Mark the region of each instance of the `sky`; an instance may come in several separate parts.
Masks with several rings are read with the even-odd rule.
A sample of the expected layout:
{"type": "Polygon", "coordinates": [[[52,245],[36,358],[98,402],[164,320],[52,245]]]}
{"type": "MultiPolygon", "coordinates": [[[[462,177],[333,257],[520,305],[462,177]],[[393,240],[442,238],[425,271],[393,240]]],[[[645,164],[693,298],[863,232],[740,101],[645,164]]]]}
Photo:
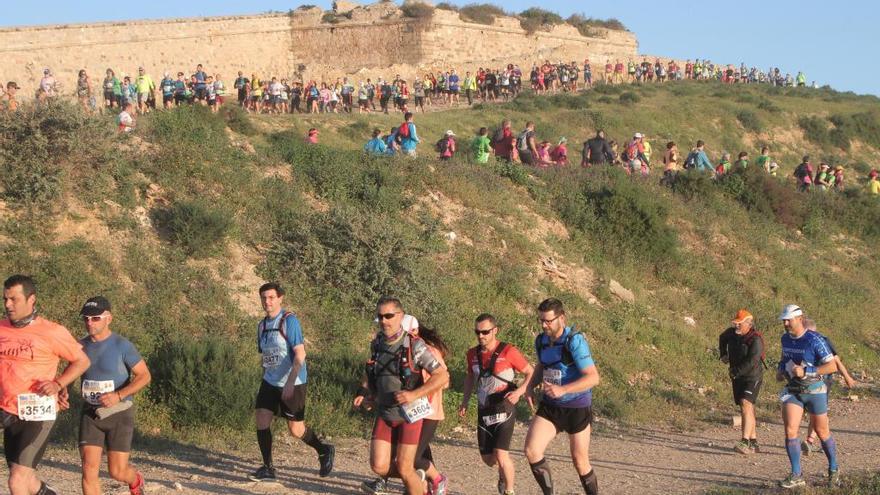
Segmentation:
{"type": "MultiPolygon", "coordinates": [[[[679,0],[675,1],[623,0],[508,0],[492,2],[514,13],[536,5],[558,13],[565,17],[576,12],[598,18],[617,18],[638,36],[640,53],[683,59],[706,58],[719,63],[744,63],[766,70],[772,66],[793,74],[804,71],[809,83],[827,84],[838,90],[880,95],[880,68],[875,51],[880,45],[880,0],[839,0],[831,2],[819,0],[679,0]]],[[[261,13],[271,11],[285,12],[300,5],[289,1],[273,0],[214,0],[207,2],[182,2],[178,0],[153,0],[147,4],[149,13],[135,4],[127,10],[124,3],[89,0],[42,0],[39,10],[26,2],[11,1],[3,7],[0,26],[81,23],[146,18],[187,17],[261,13]]],[[[311,3],[329,10],[332,0],[306,0],[311,3]]],[[[454,4],[463,5],[472,1],[451,0],[454,4]]]]}

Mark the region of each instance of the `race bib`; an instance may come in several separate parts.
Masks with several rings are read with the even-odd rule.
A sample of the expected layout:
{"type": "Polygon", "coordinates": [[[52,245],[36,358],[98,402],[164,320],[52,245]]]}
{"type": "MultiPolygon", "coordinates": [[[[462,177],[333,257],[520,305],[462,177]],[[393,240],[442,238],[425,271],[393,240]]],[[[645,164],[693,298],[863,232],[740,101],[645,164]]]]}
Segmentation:
{"type": "Polygon", "coordinates": [[[110,393],[115,391],[115,386],[114,381],[110,380],[101,381],[93,380],[83,380],[81,388],[83,398],[88,404],[100,406],[101,404],[100,399],[103,394],[110,393]]]}
{"type": "Polygon", "coordinates": [[[18,406],[18,415],[21,420],[26,421],[51,421],[56,419],[56,396],[45,396],[29,393],[27,394],[20,394],[17,396],[18,406]]]}
{"type": "Polygon", "coordinates": [[[407,423],[413,423],[433,414],[433,409],[427,397],[422,397],[401,406],[403,415],[407,423]]]}
{"type": "Polygon", "coordinates": [[[543,381],[547,382],[553,385],[562,386],[562,370],[556,369],[543,369],[543,381]]]}
{"type": "Polygon", "coordinates": [[[509,414],[505,412],[500,413],[481,417],[483,421],[486,426],[490,426],[504,422],[509,418],[509,414]]]}
{"type": "Polygon", "coordinates": [[[284,353],[283,349],[273,348],[268,349],[264,349],[262,355],[262,366],[267,369],[279,365],[284,358],[284,353]]]}

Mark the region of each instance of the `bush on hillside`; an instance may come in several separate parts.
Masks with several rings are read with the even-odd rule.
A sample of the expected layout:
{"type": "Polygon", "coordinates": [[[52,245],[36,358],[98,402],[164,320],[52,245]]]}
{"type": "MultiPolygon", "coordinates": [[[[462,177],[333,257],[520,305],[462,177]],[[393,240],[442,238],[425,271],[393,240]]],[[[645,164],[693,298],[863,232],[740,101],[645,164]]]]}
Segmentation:
{"type": "Polygon", "coordinates": [[[624,105],[633,105],[641,101],[641,97],[637,94],[630,91],[620,93],[619,98],[619,102],[624,105]]]}
{"type": "Polygon", "coordinates": [[[862,112],[849,115],[836,114],[829,117],[830,122],[835,126],[835,129],[840,131],[841,137],[847,139],[856,138],[869,145],[880,148],[880,114],[876,111],[871,111],[867,112],[862,112]]]}
{"type": "Polygon", "coordinates": [[[168,209],[157,214],[158,223],[169,230],[172,241],[183,249],[187,255],[195,257],[204,257],[213,253],[222,248],[226,237],[232,226],[232,220],[228,213],[205,201],[199,199],[179,201],[175,203],[168,209]]]}
{"type": "Polygon", "coordinates": [[[565,21],[569,24],[577,28],[581,35],[588,37],[597,37],[599,33],[596,28],[603,28],[613,30],[626,31],[626,28],[618,19],[612,18],[605,20],[593,18],[588,18],[581,14],[573,14],[565,21]]]}
{"type": "Polygon", "coordinates": [[[227,146],[228,142],[225,131],[226,122],[217,115],[213,114],[207,106],[197,105],[185,105],[169,111],[154,112],[149,122],[149,132],[158,144],[162,145],[174,153],[181,152],[187,155],[197,155],[201,156],[206,153],[213,153],[227,146]]]}
{"type": "Polygon", "coordinates": [[[446,2],[441,2],[436,5],[436,9],[450,11],[454,12],[458,12],[459,11],[459,7],[453,4],[446,2]]]}
{"type": "Polygon", "coordinates": [[[427,19],[433,17],[435,7],[419,1],[405,1],[400,8],[404,17],[419,19],[427,19]]]}
{"type": "MultiPolygon", "coordinates": [[[[254,387],[260,382],[259,369],[243,357],[243,348],[219,337],[199,337],[184,335],[175,340],[167,342],[149,362],[154,377],[150,393],[169,408],[172,421],[176,427],[188,427],[209,426],[239,429],[251,427],[254,387]]],[[[248,346],[252,348],[252,341],[248,340],[248,346]]]]}
{"type": "Polygon", "coordinates": [[[736,112],[736,117],[740,124],[748,131],[758,133],[763,130],[763,125],[760,119],[753,111],[746,109],[742,109],[736,112]]]}
{"type": "Polygon", "coordinates": [[[761,98],[758,102],[757,107],[762,110],[772,113],[777,113],[782,110],[774,103],[770,99],[766,98],[761,98]]]}
{"type": "Polygon", "coordinates": [[[553,26],[563,23],[563,19],[556,13],[537,7],[532,7],[519,13],[520,25],[528,34],[532,34],[540,29],[547,30],[553,26]]]}
{"type": "Polygon", "coordinates": [[[484,4],[470,4],[463,6],[459,10],[461,20],[487,25],[492,25],[497,17],[502,17],[508,15],[503,9],[495,5],[483,3],[484,4]]]}
{"type": "Polygon", "coordinates": [[[252,136],[257,134],[257,130],[246,111],[237,105],[225,105],[220,109],[220,114],[225,121],[227,126],[233,131],[246,136],[252,136]]]}

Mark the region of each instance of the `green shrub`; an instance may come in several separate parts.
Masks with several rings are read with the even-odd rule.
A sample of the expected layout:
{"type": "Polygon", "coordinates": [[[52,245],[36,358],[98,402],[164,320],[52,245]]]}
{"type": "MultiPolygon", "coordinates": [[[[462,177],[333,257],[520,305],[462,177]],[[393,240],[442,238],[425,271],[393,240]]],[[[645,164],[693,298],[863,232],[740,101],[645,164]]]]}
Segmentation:
{"type": "Polygon", "coordinates": [[[740,124],[747,130],[756,133],[763,131],[763,125],[759,117],[753,112],[747,109],[742,109],[736,112],[736,117],[740,124]]]}
{"type": "Polygon", "coordinates": [[[159,223],[169,230],[172,241],[181,247],[186,254],[195,257],[202,257],[212,254],[222,247],[226,237],[232,225],[232,221],[229,215],[216,206],[202,200],[186,200],[176,202],[167,210],[158,214],[159,223]]]}
{"type": "Polygon", "coordinates": [[[257,130],[246,111],[239,106],[230,104],[221,107],[220,114],[225,121],[227,126],[233,131],[246,136],[252,136],[257,134],[257,130]]]}
{"type": "Polygon", "coordinates": [[[495,5],[483,3],[484,4],[470,4],[463,6],[459,10],[461,20],[487,25],[492,25],[497,17],[507,16],[507,14],[503,9],[495,5]]]}
{"type": "Polygon", "coordinates": [[[436,5],[436,9],[457,12],[459,11],[459,7],[453,4],[446,2],[441,2],[436,5]]]}
{"type": "Polygon", "coordinates": [[[540,29],[547,30],[553,26],[563,23],[563,19],[556,13],[537,7],[532,7],[519,13],[521,27],[530,35],[540,29]]]}
{"type": "Polygon", "coordinates": [[[691,201],[695,198],[705,198],[711,196],[714,192],[712,175],[704,172],[693,170],[689,170],[677,173],[671,184],[673,192],[680,195],[687,201],[691,201]]]}
{"type": "Polygon", "coordinates": [[[425,3],[418,1],[405,1],[400,8],[404,17],[420,19],[427,19],[432,17],[434,13],[434,7],[425,3]]]}
{"type": "Polygon", "coordinates": [[[605,20],[593,18],[588,18],[581,14],[573,14],[565,21],[569,24],[577,28],[581,35],[588,37],[597,37],[599,33],[596,28],[603,28],[613,30],[627,31],[626,27],[618,20],[614,18],[605,20]]]}
{"type": "Polygon", "coordinates": [[[641,101],[641,97],[637,94],[630,91],[619,94],[619,103],[626,105],[633,105],[641,101]]]}
{"type": "Polygon", "coordinates": [[[519,164],[503,160],[497,160],[495,170],[499,176],[508,178],[515,184],[524,186],[529,183],[529,174],[525,167],[519,164]]]}
{"type": "Polygon", "coordinates": [[[809,141],[820,146],[827,146],[830,144],[829,129],[826,121],[820,117],[816,116],[804,116],[799,118],[798,124],[803,131],[806,138],[809,141]]]}
{"type": "Polygon", "coordinates": [[[153,378],[151,394],[170,409],[173,426],[180,427],[213,426],[235,428],[251,428],[254,392],[260,381],[260,368],[248,360],[243,358],[245,348],[253,349],[252,341],[238,345],[217,337],[198,337],[185,335],[169,340],[150,361],[153,378]]]}
{"type": "Polygon", "coordinates": [[[766,98],[761,98],[756,106],[760,109],[772,113],[777,113],[782,110],[774,103],[770,99],[766,98]]]}

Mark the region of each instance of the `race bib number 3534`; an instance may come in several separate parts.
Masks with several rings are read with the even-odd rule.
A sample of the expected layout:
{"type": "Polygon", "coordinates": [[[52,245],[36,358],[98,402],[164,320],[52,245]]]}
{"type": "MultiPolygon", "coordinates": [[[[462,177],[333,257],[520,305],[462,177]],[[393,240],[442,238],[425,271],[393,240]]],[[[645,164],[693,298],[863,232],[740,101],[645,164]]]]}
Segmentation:
{"type": "Polygon", "coordinates": [[[19,418],[25,421],[50,421],[56,419],[56,396],[44,396],[36,394],[20,394],[17,396],[18,412],[19,418]]]}

